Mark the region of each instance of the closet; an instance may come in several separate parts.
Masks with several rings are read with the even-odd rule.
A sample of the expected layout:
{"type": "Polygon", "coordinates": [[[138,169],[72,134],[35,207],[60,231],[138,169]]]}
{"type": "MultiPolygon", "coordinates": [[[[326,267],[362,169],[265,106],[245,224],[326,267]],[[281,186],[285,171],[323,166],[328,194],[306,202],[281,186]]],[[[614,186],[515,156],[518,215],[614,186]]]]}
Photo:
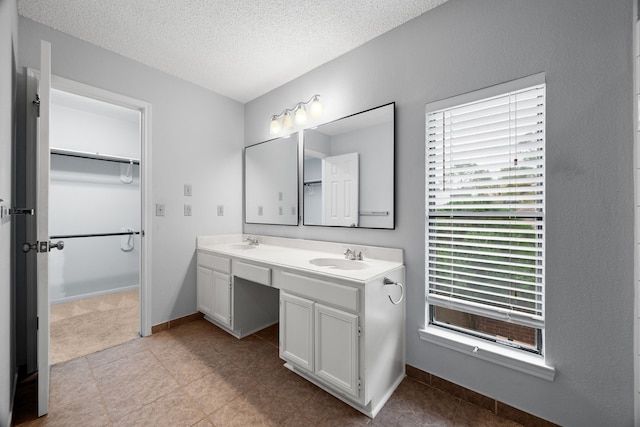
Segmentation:
{"type": "Polygon", "coordinates": [[[55,363],[86,354],[135,338],[139,331],[140,244],[141,200],[140,176],[141,124],[140,111],[53,89],[51,113],[51,159],[49,225],[52,242],[64,241],[64,250],[50,252],[50,273],[49,277],[51,312],[51,360],[55,363]]]}

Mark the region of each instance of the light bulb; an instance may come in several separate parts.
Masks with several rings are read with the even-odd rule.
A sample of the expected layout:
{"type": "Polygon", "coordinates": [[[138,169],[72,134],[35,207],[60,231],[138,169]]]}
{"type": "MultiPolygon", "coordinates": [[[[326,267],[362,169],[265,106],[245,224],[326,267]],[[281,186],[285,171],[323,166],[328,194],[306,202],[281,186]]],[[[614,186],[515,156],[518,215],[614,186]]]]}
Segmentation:
{"type": "Polygon", "coordinates": [[[293,127],[293,121],[288,111],[286,113],[285,111],[282,121],[282,126],[284,130],[291,130],[293,127]]]}
{"type": "Polygon", "coordinates": [[[319,96],[318,95],[314,96],[314,97],[310,107],[311,116],[315,119],[319,118],[322,114],[323,113],[323,109],[321,104],[319,100],[319,96]]]}
{"type": "Polygon", "coordinates": [[[270,134],[273,135],[277,134],[280,132],[281,128],[280,124],[276,116],[272,116],[271,120],[270,129],[270,134]]]}
{"type": "Polygon", "coordinates": [[[307,120],[307,116],[306,111],[303,105],[302,104],[298,104],[298,106],[295,112],[295,120],[296,124],[300,125],[304,124],[307,120]]]}

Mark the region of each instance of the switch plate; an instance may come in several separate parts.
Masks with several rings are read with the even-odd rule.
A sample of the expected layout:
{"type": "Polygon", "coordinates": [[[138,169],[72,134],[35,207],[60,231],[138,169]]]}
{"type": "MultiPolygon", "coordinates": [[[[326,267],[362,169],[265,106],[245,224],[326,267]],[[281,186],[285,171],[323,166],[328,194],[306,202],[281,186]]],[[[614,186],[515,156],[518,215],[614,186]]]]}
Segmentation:
{"type": "Polygon", "coordinates": [[[222,205],[217,205],[217,216],[224,216],[224,206],[222,205]]]}
{"type": "Polygon", "coordinates": [[[293,206],[291,206],[291,215],[296,215],[296,208],[293,206]]]}
{"type": "Polygon", "coordinates": [[[281,192],[278,192],[278,201],[282,201],[283,199],[283,192],[279,191],[281,192]]]}
{"type": "Polygon", "coordinates": [[[184,196],[192,196],[192,185],[190,184],[184,184],[184,196]]]}
{"type": "Polygon", "coordinates": [[[184,207],[184,216],[192,216],[192,206],[188,204],[185,204],[184,207]]]}
{"type": "Polygon", "coordinates": [[[258,216],[263,216],[263,206],[258,206],[258,216]]]}
{"type": "Polygon", "coordinates": [[[156,203],[155,208],[155,215],[158,216],[165,216],[165,214],[166,208],[164,203],[156,203]]]}
{"type": "Polygon", "coordinates": [[[280,207],[279,205],[278,210],[279,215],[283,215],[283,209],[281,205],[280,207]]]}

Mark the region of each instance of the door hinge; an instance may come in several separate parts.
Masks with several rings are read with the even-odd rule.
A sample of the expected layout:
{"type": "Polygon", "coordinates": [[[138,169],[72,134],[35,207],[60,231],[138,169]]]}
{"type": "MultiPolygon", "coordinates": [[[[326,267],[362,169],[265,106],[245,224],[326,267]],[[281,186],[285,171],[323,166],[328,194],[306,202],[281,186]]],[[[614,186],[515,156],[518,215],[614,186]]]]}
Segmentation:
{"type": "Polygon", "coordinates": [[[37,113],[37,117],[40,117],[40,99],[38,93],[37,95],[36,93],[35,98],[32,102],[34,105],[35,103],[37,113]]]}

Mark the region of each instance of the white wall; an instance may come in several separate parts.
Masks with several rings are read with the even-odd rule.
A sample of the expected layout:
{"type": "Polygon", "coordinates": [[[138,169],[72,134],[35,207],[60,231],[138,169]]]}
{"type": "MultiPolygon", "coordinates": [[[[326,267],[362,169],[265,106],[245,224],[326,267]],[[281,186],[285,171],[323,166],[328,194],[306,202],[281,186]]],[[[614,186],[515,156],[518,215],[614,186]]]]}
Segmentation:
{"type": "Polygon", "coordinates": [[[335,229],[320,227],[279,227],[244,225],[245,232],[404,248],[407,292],[407,363],[556,423],[571,426],[584,425],[633,426],[633,308],[632,55],[632,0],[605,2],[595,0],[537,1],[515,0],[451,1],[245,105],[245,140],[248,145],[268,138],[270,115],[316,93],[321,93],[326,122],[388,102],[396,101],[396,230],[335,229]],[[425,104],[431,102],[541,72],[546,72],[547,92],[546,359],[558,372],[552,383],[419,340],[418,329],[425,325],[424,176],[425,104]]]}
{"type": "MultiPolygon", "coordinates": [[[[12,148],[15,135],[16,93],[16,73],[18,57],[17,49],[18,23],[17,7],[16,0],[0,0],[0,95],[0,154],[0,197],[2,206],[12,206],[12,148]]],[[[4,427],[10,424],[12,398],[14,393],[15,357],[15,294],[11,281],[12,264],[11,247],[11,217],[0,219],[0,426],[4,427]]]]}
{"type": "Polygon", "coordinates": [[[241,232],[242,215],[242,163],[243,133],[243,105],[209,91],[21,17],[19,22],[20,38],[20,66],[38,68],[40,39],[49,40],[52,45],[52,72],[56,75],[151,103],[152,107],[152,188],[151,201],[166,204],[166,217],[152,217],[151,233],[152,275],[150,279],[152,296],[152,325],[196,312],[196,269],[195,252],[196,236],[200,235],[241,232]],[[192,184],[193,197],[183,196],[183,184],[192,184]],[[183,204],[192,204],[193,216],[183,216],[183,204]],[[224,216],[216,216],[216,205],[224,205],[224,216]]]}
{"type": "MultiPolygon", "coordinates": [[[[139,166],[100,160],[53,155],[51,159],[50,194],[50,236],[122,232],[129,230],[140,231],[140,191],[139,166]],[[126,175],[130,167],[132,182],[123,183],[121,179],[123,167],[126,175]]],[[[50,251],[49,297],[52,304],[104,294],[139,286],[140,235],[73,238],[63,239],[65,245],[64,250],[50,251]]]]}

